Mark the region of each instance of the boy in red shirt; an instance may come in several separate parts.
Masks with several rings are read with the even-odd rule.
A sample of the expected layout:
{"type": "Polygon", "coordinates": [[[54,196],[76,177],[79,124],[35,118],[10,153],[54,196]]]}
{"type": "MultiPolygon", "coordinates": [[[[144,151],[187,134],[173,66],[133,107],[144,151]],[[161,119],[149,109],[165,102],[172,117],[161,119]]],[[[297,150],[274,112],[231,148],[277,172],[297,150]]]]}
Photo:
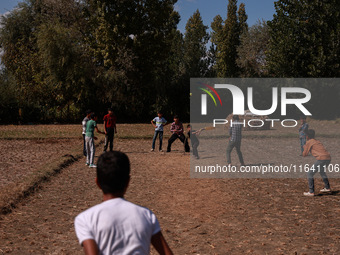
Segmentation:
{"type": "Polygon", "coordinates": [[[114,134],[117,133],[116,122],[116,116],[115,116],[113,111],[112,108],[109,108],[108,110],[108,114],[104,116],[104,127],[105,137],[104,152],[106,152],[108,147],[109,142],[110,144],[110,151],[114,150],[113,149],[113,144],[114,134]]]}
{"type": "Polygon", "coordinates": [[[329,192],[331,191],[329,182],[325,171],[330,163],[331,157],[328,151],[324,147],[320,141],[314,139],[315,135],[315,130],[311,129],[306,131],[307,141],[304,147],[303,155],[304,157],[308,156],[309,152],[314,156],[317,160],[307,174],[308,178],[309,192],[304,192],[304,196],[314,196],[314,175],[319,172],[325,184],[325,188],[321,189],[320,192],[329,192]]]}

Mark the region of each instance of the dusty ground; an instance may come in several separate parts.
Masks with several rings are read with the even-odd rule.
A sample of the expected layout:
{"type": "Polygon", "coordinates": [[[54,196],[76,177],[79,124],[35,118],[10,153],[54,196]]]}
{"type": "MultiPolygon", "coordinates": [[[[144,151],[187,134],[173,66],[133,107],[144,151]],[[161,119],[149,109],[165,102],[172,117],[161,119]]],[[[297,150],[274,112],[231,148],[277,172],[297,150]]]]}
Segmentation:
{"type": "MultiPolygon", "coordinates": [[[[340,220],[338,216],[340,212],[340,180],[332,179],[331,184],[334,191],[333,195],[326,195],[310,198],[301,196],[307,186],[305,179],[191,179],[189,171],[189,154],[184,155],[181,143],[176,141],[170,154],[155,152],[149,152],[151,139],[117,139],[115,148],[127,153],[132,163],[132,182],[126,196],[128,200],[147,207],[154,211],[160,221],[164,234],[175,254],[340,254],[340,220]]],[[[94,183],[95,171],[84,166],[84,160],[81,159],[52,178],[50,182],[43,184],[42,189],[26,199],[11,214],[1,216],[0,225],[0,253],[23,254],[83,254],[75,236],[73,222],[75,216],[85,209],[100,202],[101,198],[100,192],[94,183]]],[[[249,138],[249,146],[243,146],[244,154],[250,157],[257,142],[249,138]]],[[[339,150],[334,141],[326,139],[330,146],[330,151],[337,155],[339,150]]],[[[265,161],[277,161],[280,157],[272,159],[271,154],[261,153],[265,161]]],[[[274,144],[272,139],[262,139],[263,145],[274,144]]],[[[323,185],[318,178],[315,183],[318,190],[323,185]]],[[[297,156],[289,155],[289,162],[297,156]]],[[[281,146],[289,146],[289,140],[281,146]]],[[[254,156],[254,160],[260,156],[254,156]]]]}
{"type": "Polygon", "coordinates": [[[17,183],[27,176],[33,173],[38,169],[52,161],[70,152],[70,147],[75,146],[79,147],[83,144],[81,139],[65,139],[61,140],[53,139],[45,139],[43,140],[34,139],[30,140],[14,140],[0,141],[0,170],[1,174],[0,179],[0,189],[11,183],[17,183]]]}

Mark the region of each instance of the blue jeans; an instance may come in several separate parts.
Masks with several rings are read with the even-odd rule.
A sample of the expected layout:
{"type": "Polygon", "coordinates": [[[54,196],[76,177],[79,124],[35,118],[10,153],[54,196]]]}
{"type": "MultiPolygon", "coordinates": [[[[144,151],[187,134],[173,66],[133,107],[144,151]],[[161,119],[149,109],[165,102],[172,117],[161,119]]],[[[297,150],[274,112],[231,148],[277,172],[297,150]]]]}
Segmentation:
{"type": "Polygon", "coordinates": [[[330,185],[326,174],[325,172],[325,168],[327,168],[330,163],[330,160],[317,160],[314,164],[313,166],[314,170],[311,169],[307,174],[308,179],[309,191],[310,193],[314,193],[314,178],[313,178],[316,173],[319,172],[323,180],[326,189],[330,189],[330,185]]]}
{"type": "Polygon", "coordinates": [[[153,138],[152,147],[152,149],[155,149],[155,144],[158,134],[159,136],[159,150],[162,150],[162,145],[163,135],[163,131],[155,131],[153,138]]]}
{"type": "Polygon", "coordinates": [[[304,146],[306,143],[306,137],[300,137],[300,144],[301,148],[301,152],[302,154],[304,150],[304,146]]]}

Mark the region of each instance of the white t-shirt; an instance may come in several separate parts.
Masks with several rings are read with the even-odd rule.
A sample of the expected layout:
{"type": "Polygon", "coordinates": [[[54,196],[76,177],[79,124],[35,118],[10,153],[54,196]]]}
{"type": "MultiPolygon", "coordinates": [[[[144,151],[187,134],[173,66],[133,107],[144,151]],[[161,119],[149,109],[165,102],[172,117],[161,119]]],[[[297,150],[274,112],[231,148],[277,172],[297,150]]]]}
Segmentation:
{"type": "Polygon", "coordinates": [[[166,121],[164,117],[160,118],[159,117],[155,117],[153,120],[154,123],[155,121],[156,125],[155,131],[163,131],[163,125],[165,125],[167,121],[166,121]]]}
{"type": "Polygon", "coordinates": [[[101,254],[117,254],[121,255],[128,254],[149,254],[150,250],[151,237],[159,232],[160,232],[160,226],[156,217],[149,209],[136,205],[121,198],[115,198],[103,202],[79,214],[75,219],[75,230],[80,244],[89,239],[93,239],[97,244],[101,254]]]}

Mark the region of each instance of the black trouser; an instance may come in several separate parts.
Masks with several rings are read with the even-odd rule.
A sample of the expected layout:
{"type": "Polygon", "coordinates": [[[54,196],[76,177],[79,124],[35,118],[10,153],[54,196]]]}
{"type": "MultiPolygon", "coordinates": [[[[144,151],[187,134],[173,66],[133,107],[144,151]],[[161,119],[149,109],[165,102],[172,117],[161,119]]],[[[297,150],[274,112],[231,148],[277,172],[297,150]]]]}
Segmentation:
{"type": "Polygon", "coordinates": [[[191,143],[193,150],[193,155],[196,157],[198,157],[198,149],[197,149],[199,145],[199,141],[197,140],[193,140],[195,141],[191,141],[191,143]]]}
{"type": "Polygon", "coordinates": [[[190,152],[190,148],[186,139],[185,138],[184,134],[183,133],[181,134],[174,134],[170,137],[168,141],[167,152],[170,152],[171,150],[171,146],[174,141],[178,138],[180,139],[183,144],[185,144],[185,150],[186,152],[190,152]]]}
{"type": "Polygon", "coordinates": [[[244,165],[244,162],[242,153],[240,148],[241,146],[241,141],[232,141],[230,140],[227,147],[227,163],[230,164],[231,164],[231,152],[235,146],[241,165],[244,165]]]}
{"type": "Polygon", "coordinates": [[[83,154],[86,158],[87,154],[86,147],[85,134],[81,134],[83,135],[83,154]]]}
{"type": "Polygon", "coordinates": [[[114,132],[114,128],[106,128],[107,135],[106,133],[105,138],[104,151],[107,151],[108,145],[110,142],[110,151],[114,150],[113,149],[114,132]]]}

